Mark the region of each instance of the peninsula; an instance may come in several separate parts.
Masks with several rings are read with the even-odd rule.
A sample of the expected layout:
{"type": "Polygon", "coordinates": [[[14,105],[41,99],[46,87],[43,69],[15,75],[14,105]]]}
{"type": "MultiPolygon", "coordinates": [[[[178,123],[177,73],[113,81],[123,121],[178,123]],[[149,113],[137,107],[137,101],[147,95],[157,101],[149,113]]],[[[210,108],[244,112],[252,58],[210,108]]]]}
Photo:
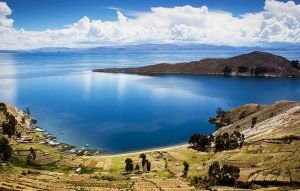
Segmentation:
{"type": "Polygon", "coordinates": [[[199,61],[185,62],[174,64],[163,63],[152,65],[140,67],[132,68],[114,68],[98,69],[94,69],[93,72],[120,73],[137,74],[148,75],[171,74],[187,74],[210,75],[240,76],[281,77],[300,77],[300,66],[299,61],[295,60],[291,61],[281,56],[280,56],[265,52],[254,51],[250,53],[232,57],[228,58],[211,58],[203,59],[199,61]]]}

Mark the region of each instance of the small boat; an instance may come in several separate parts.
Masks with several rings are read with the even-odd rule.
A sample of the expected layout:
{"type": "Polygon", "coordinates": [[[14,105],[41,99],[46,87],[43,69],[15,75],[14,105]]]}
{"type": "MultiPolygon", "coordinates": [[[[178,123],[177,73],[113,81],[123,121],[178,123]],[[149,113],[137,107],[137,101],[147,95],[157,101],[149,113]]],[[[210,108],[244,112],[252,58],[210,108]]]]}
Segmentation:
{"type": "Polygon", "coordinates": [[[85,147],[89,147],[89,144],[86,144],[85,147]]]}
{"type": "Polygon", "coordinates": [[[47,143],[51,146],[56,146],[60,144],[61,143],[53,142],[55,141],[50,141],[47,143]]]}
{"type": "Polygon", "coordinates": [[[46,131],[40,128],[36,128],[35,131],[38,132],[44,132],[46,131]]]}

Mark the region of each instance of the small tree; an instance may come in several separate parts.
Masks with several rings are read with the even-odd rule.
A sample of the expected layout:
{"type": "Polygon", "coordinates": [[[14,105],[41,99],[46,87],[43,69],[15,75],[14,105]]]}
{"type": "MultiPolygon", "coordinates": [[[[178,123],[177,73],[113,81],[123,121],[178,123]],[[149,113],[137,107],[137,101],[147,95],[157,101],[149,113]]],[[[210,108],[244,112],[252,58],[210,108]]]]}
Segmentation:
{"type": "Polygon", "coordinates": [[[189,144],[194,146],[195,148],[197,146],[198,142],[198,141],[200,134],[196,133],[193,133],[190,138],[189,140],[189,144]]]}
{"type": "Polygon", "coordinates": [[[5,161],[9,161],[11,159],[13,150],[12,149],[10,145],[9,144],[9,140],[5,137],[3,136],[0,140],[0,153],[2,153],[2,160],[5,161]]]}
{"type": "Polygon", "coordinates": [[[27,163],[33,163],[35,161],[36,157],[36,151],[31,147],[29,150],[29,155],[27,157],[27,163]]]}
{"type": "Polygon", "coordinates": [[[215,139],[215,151],[218,151],[216,152],[224,150],[224,145],[223,140],[221,135],[217,135],[215,139]]]}
{"type": "Polygon", "coordinates": [[[248,67],[244,66],[239,66],[238,69],[239,74],[240,73],[244,73],[248,72],[248,67]]]}
{"type": "Polygon", "coordinates": [[[183,176],[186,177],[189,170],[189,165],[185,160],[183,163],[184,167],[183,172],[183,176]]]}
{"type": "Polygon", "coordinates": [[[244,135],[242,134],[238,131],[234,131],[231,135],[230,133],[230,149],[242,148],[241,147],[243,146],[244,140],[244,135]]]}
{"type": "Polygon", "coordinates": [[[217,117],[221,117],[222,116],[224,112],[221,107],[218,107],[216,110],[217,117]]]}
{"type": "Polygon", "coordinates": [[[222,123],[227,124],[225,125],[230,125],[231,123],[231,118],[229,117],[225,117],[227,118],[223,118],[222,123]]]}
{"type": "Polygon", "coordinates": [[[140,166],[137,164],[136,163],[135,170],[136,172],[140,171],[140,166]]]}
{"type": "Polygon", "coordinates": [[[224,147],[224,150],[229,150],[230,148],[230,135],[228,133],[224,133],[222,136],[222,140],[224,145],[223,149],[224,147]]]}
{"type": "Polygon", "coordinates": [[[256,125],[257,121],[257,117],[252,117],[252,119],[251,128],[252,128],[256,125]]]}
{"type": "Polygon", "coordinates": [[[142,165],[143,171],[144,171],[146,163],[146,154],[142,153],[141,153],[139,157],[140,158],[142,159],[142,165]]]}
{"type": "Polygon", "coordinates": [[[214,162],[209,168],[208,174],[210,182],[215,185],[227,185],[232,186],[236,183],[235,182],[239,177],[240,169],[237,167],[236,167],[229,165],[225,165],[221,168],[218,162],[214,162]]]}
{"type": "Polygon", "coordinates": [[[219,180],[220,182],[221,176],[221,171],[220,166],[218,162],[212,162],[214,163],[209,166],[208,175],[209,179],[214,185],[218,184],[219,180]]]}
{"type": "Polygon", "coordinates": [[[134,166],[133,161],[131,158],[127,158],[125,161],[125,169],[127,172],[128,173],[133,171],[134,170],[134,166]]]}
{"type": "Polygon", "coordinates": [[[148,160],[147,159],[146,166],[147,168],[147,172],[150,172],[151,170],[151,162],[148,160]]]}
{"type": "Polygon", "coordinates": [[[223,70],[224,76],[230,76],[232,71],[232,70],[229,66],[225,66],[223,70]]]}
{"type": "Polygon", "coordinates": [[[2,127],[3,125],[3,134],[9,135],[7,136],[10,137],[14,135],[16,131],[16,129],[17,121],[13,115],[7,112],[5,113],[6,119],[7,120],[3,123],[2,127]]]}
{"type": "Polygon", "coordinates": [[[298,60],[292,60],[291,63],[292,67],[293,67],[299,70],[300,68],[300,64],[298,60]]]}
{"type": "Polygon", "coordinates": [[[229,165],[224,165],[221,170],[221,178],[219,182],[220,185],[227,185],[232,186],[236,183],[235,182],[239,177],[240,169],[237,167],[236,167],[229,165]]]}
{"type": "Polygon", "coordinates": [[[239,117],[239,121],[240,120],[246,117],[247,115],[246,116],[246,111],[242,111],[242,112],[239,117]]]}
{"type": "Polygon", "coordinates": [[[3,112],[4,115],[7,111],[7,107],[6,104],[5,104],[1,102],[0,105],[0,112],[3,112]]]}
{"type": "Polygon", "coordinates": [[[201,151],[208,151],[208,150],[210,147],[210,143],[211,143],[209,138],[207,136],[200,134],[195,133],[193,134],[192,135],[189,140],[189,144],[194,145],[192,146],[201,151]]]}

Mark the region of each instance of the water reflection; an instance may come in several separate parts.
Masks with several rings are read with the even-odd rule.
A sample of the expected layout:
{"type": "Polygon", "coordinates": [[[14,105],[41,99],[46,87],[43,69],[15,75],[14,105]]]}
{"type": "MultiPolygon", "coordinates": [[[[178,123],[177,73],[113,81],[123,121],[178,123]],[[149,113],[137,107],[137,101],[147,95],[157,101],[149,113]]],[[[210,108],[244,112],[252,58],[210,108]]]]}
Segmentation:
{"type": "Polygon", "coordinates": [[[0,54],[0,61],[1,59],[0,66],[1,70],[0,75],[0,91],[2,92],[0,95],[0,101],[4,101],[3,98],[5,98],[5,101],[11,104],[16,104],[16,100],[17,88],[16,90],[17,82],[16,77],[17,73],[17,69],[13,56],[9,54],[0,54]],[[2,100],[1,98],[2,96],[2,100]]]}

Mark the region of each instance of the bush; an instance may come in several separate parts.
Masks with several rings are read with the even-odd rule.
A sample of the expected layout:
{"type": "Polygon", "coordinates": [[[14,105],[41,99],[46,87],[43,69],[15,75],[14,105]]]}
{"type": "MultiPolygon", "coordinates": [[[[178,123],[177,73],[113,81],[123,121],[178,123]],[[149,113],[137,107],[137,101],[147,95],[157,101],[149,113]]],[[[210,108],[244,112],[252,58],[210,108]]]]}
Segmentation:
{"type": "Polygon", "coordinates": [[[198,150],[203,151],[208,151],[210,147],[211,143],[210,138],[204,135],[195,133],[193,134],[192,135],[189,140],[189,144],[194,145],[192,146],[198,150]]]}
{"type": "Polygon", "coordinates": [[[247,112],[245,111],[244,111],[240,114],[239,119],[240,120],[246,117],[247,116],[247,112]]]}
{"type": "Polygon", "coordinates": [[[258,75],[263,74],[267,72],[267,67],[256,67],[254,71],[255,75],[258,75]]]}
{"type": "Polygon", "coordinates": [[[125,161],[125,169],[127,172],[128,173],[133,171],[134,170],[134,166],[133,161],[131,158],[127,158],[125,161]]]}
{"type": "Polygon", "coordinates": [[[300,68],[300,64],[298,60],[292,60],[291,63],[292,67],[293,67],[299,70],[300,68]]]}
{"type": "Polygon", "coordinates": [[[215,151],[219,152],[225,150],[235,149],[240,148],[243,146],[244,140],[244,135],[242,134],[238,131],[235,131],[231,134],[226,133],[218,135],[217,134],[215,141],[215,151]]]}
{"type": "Polygon", "coordinates": [[[252,117],[251,128],[252,128],[256,125],[257,121],[257,117],[252,117]]]}
{"type": "Polygon", "coordinates": [[[144,171],[146,163],[146,154],[142,153],[141,153],[139,157],[140,158],[142,159],[142,165],[143,171],[144,171]]]}
{"type": "Polygon", "coordinates": [[[235,182],[239,177],[240,169],[231,165],[225,165],[221,168],[220,164],[217,162],[215,162],[211,165],[210,166],[208,171],[208,175],[210,182],[214,185],[225,185],[232,186],[236,183],[235,182]]]}
{"type": "Polygon", "coordinates": [[[0,153],[2,153],[2,158],[0,158],[4,161],[9,161],[12,156],[12,153],[13,151],[10,145],[9,144],[9,140],[5,137],[3,136],[0,140],[0,153]]]}
{"type": "Polygon", "coordinates": [[[104,175],[100,178],[103,180],[114,181],[117,179],[113,176],[109,175],[104,175]]]}
{"type": "Polygon", "coordinates": [[[231,124],[231,118],[227,115],[231,112],[229,111],[223,111],[219,106],[216,111],[216,117],[210,118],[209,118],[208,122],[216,125],[216,129],[219,129],[224,126],[227,125],[231,124]]]}
{"type": "Polygon", "coordinates": [[[0,111],[4,113],[4,115],[7,111],[7,108],[5,104],[1,102],[0,105],[0,111]]]}
{"type": "Polygon", "coordinates": [[[183,163],[184,167],[183,172],[183,176],[186,177],[189,170],[189,165],[185,160],[183,163]]]}
{"type": "Polygon", "coordinates": [[[240,73],[244,73],[248,72],[248,67],[244,66],[239,66],[238,69],[239,74],[240,73]]]}
{"type": "Polygon", "coordinates": [[[17,121],[13,115],[9,113],[6,113],[5,116],[6,116],[6,120],[3,124],[2,126],[3,128],[3,134],[5,134],[9,136],[9,137],[13,136],[16,132],[16,129],[17,121]]]}
{"type": "Polygon", "coordinates": [[[230,76],[232,72],[232,70],[229,66],[225,66],[225,69],[224,67],[223,72],[224,76],[230,76]]]}

